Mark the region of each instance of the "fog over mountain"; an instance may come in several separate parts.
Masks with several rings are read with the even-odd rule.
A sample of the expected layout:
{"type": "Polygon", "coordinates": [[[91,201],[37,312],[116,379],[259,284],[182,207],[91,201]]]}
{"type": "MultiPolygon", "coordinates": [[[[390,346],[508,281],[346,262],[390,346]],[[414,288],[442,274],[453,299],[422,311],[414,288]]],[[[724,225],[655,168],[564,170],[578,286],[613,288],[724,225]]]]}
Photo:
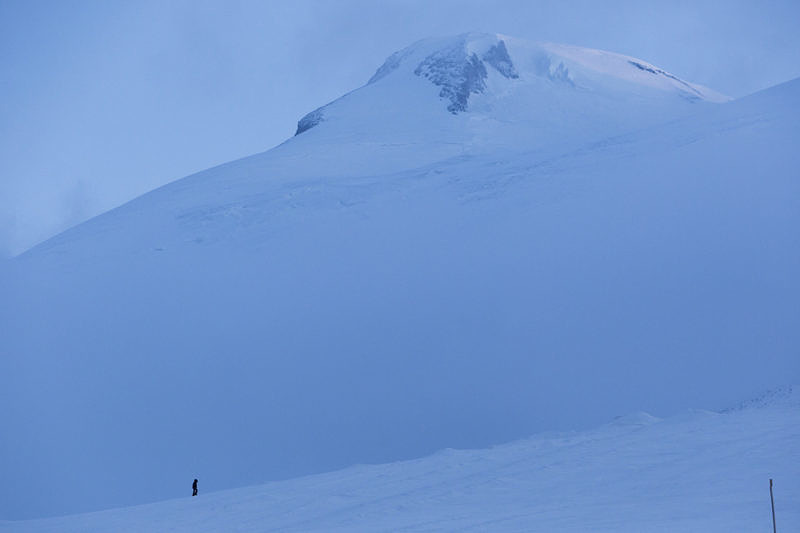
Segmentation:
{"type": "Polygon", "coordinates": [[[483,448],[545,431],[586,429],[638,410],[662,419],[691,408],[722,409],[771,388],[800,381],[800,308],[800,183],[798,179],[799,79],[735,100],[643,60],[610,52],[489,34],[471,33],[423,40],[389,56],[365,85],[299,118],[295,135],[272,150],[218,166],[170,183],[60,234],[8,262],[0,279],[0,404],[0,472],[0,518],[19,519],[87,511],[177,497],[194,476],[215,489],[238,487],[363,464],[413,459],[447,448],[483,448]]]}

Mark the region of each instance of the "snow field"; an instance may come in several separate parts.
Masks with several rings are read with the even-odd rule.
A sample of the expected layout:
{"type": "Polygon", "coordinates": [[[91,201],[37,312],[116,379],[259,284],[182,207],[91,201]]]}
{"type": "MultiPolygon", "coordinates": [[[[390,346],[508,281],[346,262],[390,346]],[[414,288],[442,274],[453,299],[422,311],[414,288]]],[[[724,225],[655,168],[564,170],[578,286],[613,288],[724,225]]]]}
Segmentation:
{"type": "Polygon", "coordinates": [[[768,479],[775,478],[776,512],[779,531],[795,531],[800,526],[800,406],[795,392],[781,401],[721,414],[708,411],[692,411],[662,420],[643,413],[621,418],[591,431],[540,435],[488,449],[476,450],[446,450],[421,459],[387,464],[355,466],[339,471],[238,489],[209,493],[200,478],[201,494],[159,503],[46,520],[0,523],[0,531],[11,533],[184,531],[231,532],[461,532],[474,531],[513,532],[533,531],[596,532],[692,532],[769,531],[771,524],[768,479]]]}

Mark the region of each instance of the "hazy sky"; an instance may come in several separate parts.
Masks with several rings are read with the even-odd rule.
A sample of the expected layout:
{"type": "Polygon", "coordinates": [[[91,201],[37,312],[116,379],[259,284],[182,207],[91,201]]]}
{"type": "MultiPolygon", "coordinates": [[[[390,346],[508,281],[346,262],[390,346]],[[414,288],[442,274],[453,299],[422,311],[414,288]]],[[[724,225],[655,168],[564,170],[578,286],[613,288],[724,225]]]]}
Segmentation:
{"type": "Polygon", "coordinates": [[[136,2],[0,0],[0,255],[19,252],[42,239],[157,186],[204,168],[268,149],[293,134],[299,117],[365,82],[388,54],[422,37],[475,30],[604,49],[640,57],[682,77],[736,97],[800,76],[800,3],[795,0],[765,2],[709,1],[449,1],[256,1],[141,0],[136,2]]]}

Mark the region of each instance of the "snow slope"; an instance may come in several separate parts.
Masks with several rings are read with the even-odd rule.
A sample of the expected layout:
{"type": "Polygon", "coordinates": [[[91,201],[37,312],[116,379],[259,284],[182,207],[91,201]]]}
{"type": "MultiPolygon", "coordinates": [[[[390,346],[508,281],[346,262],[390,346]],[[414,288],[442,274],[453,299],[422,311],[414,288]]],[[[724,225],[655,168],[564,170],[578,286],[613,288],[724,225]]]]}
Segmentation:
{"type": "Polygon", "coordinates": [[[186,481],[198,476],[209,486],[229,488],[347,467],[414,458],[448,447],[479,448],[540,432],[592,427],[623,411],[645,410],[661,417],[694,406],[720,408],[756,391],[799,379],[800,185],[797,181],[800,87],[797,80],[738,101],[718,104],[693,97],[708,91],[629,63],[649,64],[613,54],[502,39],[510,62],[500,53],[498,36],[471,36],[419,43],[363,87],[322,109],[324,120],[273,150],[217,167],[172,183],[51,239],[10,262],[0,280],[0,473],[0,518],[23,518],[69,513],[160,500],[184,494],[186,481]],[[484,90],[468,93],[464,109],[447,110],[454,102],[442,87],[483,78],[484,90]],[[425,61],[437,53],[459,61],[425,61]]]}
{"type": "Polygon", "coordinates": [[[484,450],[446,450],[422,459],[379,465],[361,465],[334,472],[233,490],[207,493],[153,504],[46,520],[0,523],[0,530],[18,533],[133,531],[282,532],[348,531],[389,532],[479,531],[646,532],[690,532],[771,531],[771,517],[768,479],[775,479],[776,519],[780,531],[794,531],[800,528],[800,414],[800,404],[796,389],[786,388],[778,395],[794,401],[768,402],[723,414],[707,411],[691,411],[662,420],[643,413],[619,419],[591,431],[541,435],[484,450]]]}

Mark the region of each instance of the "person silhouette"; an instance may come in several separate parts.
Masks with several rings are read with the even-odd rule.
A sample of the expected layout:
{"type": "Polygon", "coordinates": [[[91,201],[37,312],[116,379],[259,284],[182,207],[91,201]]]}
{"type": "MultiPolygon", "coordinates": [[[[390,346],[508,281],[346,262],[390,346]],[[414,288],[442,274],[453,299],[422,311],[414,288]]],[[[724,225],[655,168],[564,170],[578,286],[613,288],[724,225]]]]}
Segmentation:
{"type": "Polygon", "coordinates": [[[193,492],[192,496],[196,496],[198,493],[198,480],[196,479],[194,479],[192,486],[193,492]]]}

